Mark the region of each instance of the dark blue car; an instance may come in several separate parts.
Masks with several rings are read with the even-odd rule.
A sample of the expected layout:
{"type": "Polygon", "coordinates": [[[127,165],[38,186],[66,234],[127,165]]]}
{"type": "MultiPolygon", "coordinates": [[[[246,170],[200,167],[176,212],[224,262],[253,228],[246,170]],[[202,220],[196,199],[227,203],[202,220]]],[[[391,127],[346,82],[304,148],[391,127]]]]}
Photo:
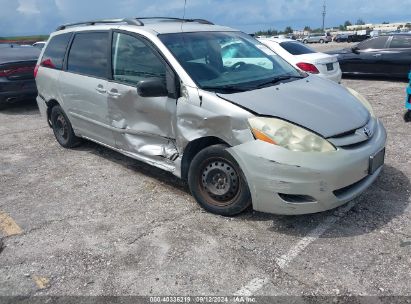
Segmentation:
{"type": "Polygon", "coordinates": [[[40,49],[30,46],[22,46],[6,44],[0,44],[0,110],[4,108],[9,104],[21,101],[27,99],[34,99],[37,95],[37,91],[34,76],[33,74],[37,59],[40,53],[40,49]]]}

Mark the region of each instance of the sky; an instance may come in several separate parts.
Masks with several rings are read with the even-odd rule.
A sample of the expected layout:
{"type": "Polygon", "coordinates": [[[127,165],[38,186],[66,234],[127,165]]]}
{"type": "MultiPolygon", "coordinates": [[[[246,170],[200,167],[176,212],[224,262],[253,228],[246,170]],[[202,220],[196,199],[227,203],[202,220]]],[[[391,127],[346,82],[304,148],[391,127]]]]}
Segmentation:
{"type": "MultiPolygon", "coordinates": [[[[113,18],[155,16],[182,17],[184,12],[184,0],[0,0],[0,36],[47,34],[54,31],[58,25],[71,22],[99,19],[113,18]]],[[[249,33],[255,32],[259,30],[282,29],[289,25],[294,29],[301,29],[307,26],[314,28],[322,27],[322,10],[323,0],[187,0],[186,13],[186,18],[201,18],[209,20],[217,24],[233,27],[249,33]]],[[[393,22],[407,21],[411,19],[410,8],[411,0],[326,0],[327,8],[326,27],[337,26],[347,20],[355,23],[360,17],[367,23],[380,23],[384,21],[393,22]]]]}

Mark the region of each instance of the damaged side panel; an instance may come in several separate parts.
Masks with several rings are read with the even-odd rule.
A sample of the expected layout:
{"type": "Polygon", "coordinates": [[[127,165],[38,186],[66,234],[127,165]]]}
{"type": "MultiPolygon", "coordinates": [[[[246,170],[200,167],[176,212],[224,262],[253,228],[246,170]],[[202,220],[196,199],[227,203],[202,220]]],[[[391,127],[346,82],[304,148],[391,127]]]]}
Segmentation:
{"type": "Polygon", "coordinates": [[[169,171],[174,171],[173,161],[178,157],[178,153],[175,143],[175,133],[173,121],[175,118],[176,104],[176,100],[166,97],[159,97],[145,98],[138,95],[136,86],[114,83],[114,82],[109,85],[110,90],[115,92],[116,94],[109,95],[108,100],[109,118],[114,135],[116,148],[123,152],[126,151],[130,155],[136,158],[141,159],[155,166],[160,167],[169,171]]]}
{"type": "Polygon", "coordinates": [[[254,139],[250,130],[247,124],[247,118],[253,116],[251,113],[221,99],[213,93],[202,91],[196,88],[185,86],[183,89],[183,96],[177,101],[176,126],[177,133],[176,140],[178,148],[181,152],[189,142],[199,138],[211,136],[219,138],[231,146],[234,146],[254,139]]]}

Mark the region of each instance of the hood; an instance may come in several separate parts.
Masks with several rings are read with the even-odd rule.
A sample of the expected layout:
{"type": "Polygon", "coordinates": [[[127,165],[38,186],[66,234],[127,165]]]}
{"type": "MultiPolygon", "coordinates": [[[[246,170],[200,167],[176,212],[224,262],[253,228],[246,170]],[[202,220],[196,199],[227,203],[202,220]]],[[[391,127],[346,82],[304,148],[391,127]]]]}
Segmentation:
{"type": "Polygon", "coordinates": [[[310,76],[306,78],[261,89],[233,94],[217,94],[222,98],[250,111],[258,115],[265,116],[269,116],[281,118],[311,130],[321,135],[326,138],[331,137],[360,128],[366,124],[370,119],[370,115],[367,109],[352,95],[342,86],[336,83],[314,76],[310,76]]]}
{"type": "Polygon", "coordinates": [[[333,55],[343,54],[352,53],[352,49],[350,48],[343,48],[345,49],[334,50],[325,52],[326,54],[333,55]]]}

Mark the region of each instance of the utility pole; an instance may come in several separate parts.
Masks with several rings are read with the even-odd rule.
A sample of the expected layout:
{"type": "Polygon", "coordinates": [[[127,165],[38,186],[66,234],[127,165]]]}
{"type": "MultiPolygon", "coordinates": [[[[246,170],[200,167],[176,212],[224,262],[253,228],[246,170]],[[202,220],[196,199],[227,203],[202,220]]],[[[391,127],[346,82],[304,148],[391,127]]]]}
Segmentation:
{"type": "Polygon", "coordinates": [[[323,15],[322,24],[322,29],[324,32],[325,28],[325,24],[326,10],[326,0],[324,0],[323,8],[322,17],[323,15]]]}

